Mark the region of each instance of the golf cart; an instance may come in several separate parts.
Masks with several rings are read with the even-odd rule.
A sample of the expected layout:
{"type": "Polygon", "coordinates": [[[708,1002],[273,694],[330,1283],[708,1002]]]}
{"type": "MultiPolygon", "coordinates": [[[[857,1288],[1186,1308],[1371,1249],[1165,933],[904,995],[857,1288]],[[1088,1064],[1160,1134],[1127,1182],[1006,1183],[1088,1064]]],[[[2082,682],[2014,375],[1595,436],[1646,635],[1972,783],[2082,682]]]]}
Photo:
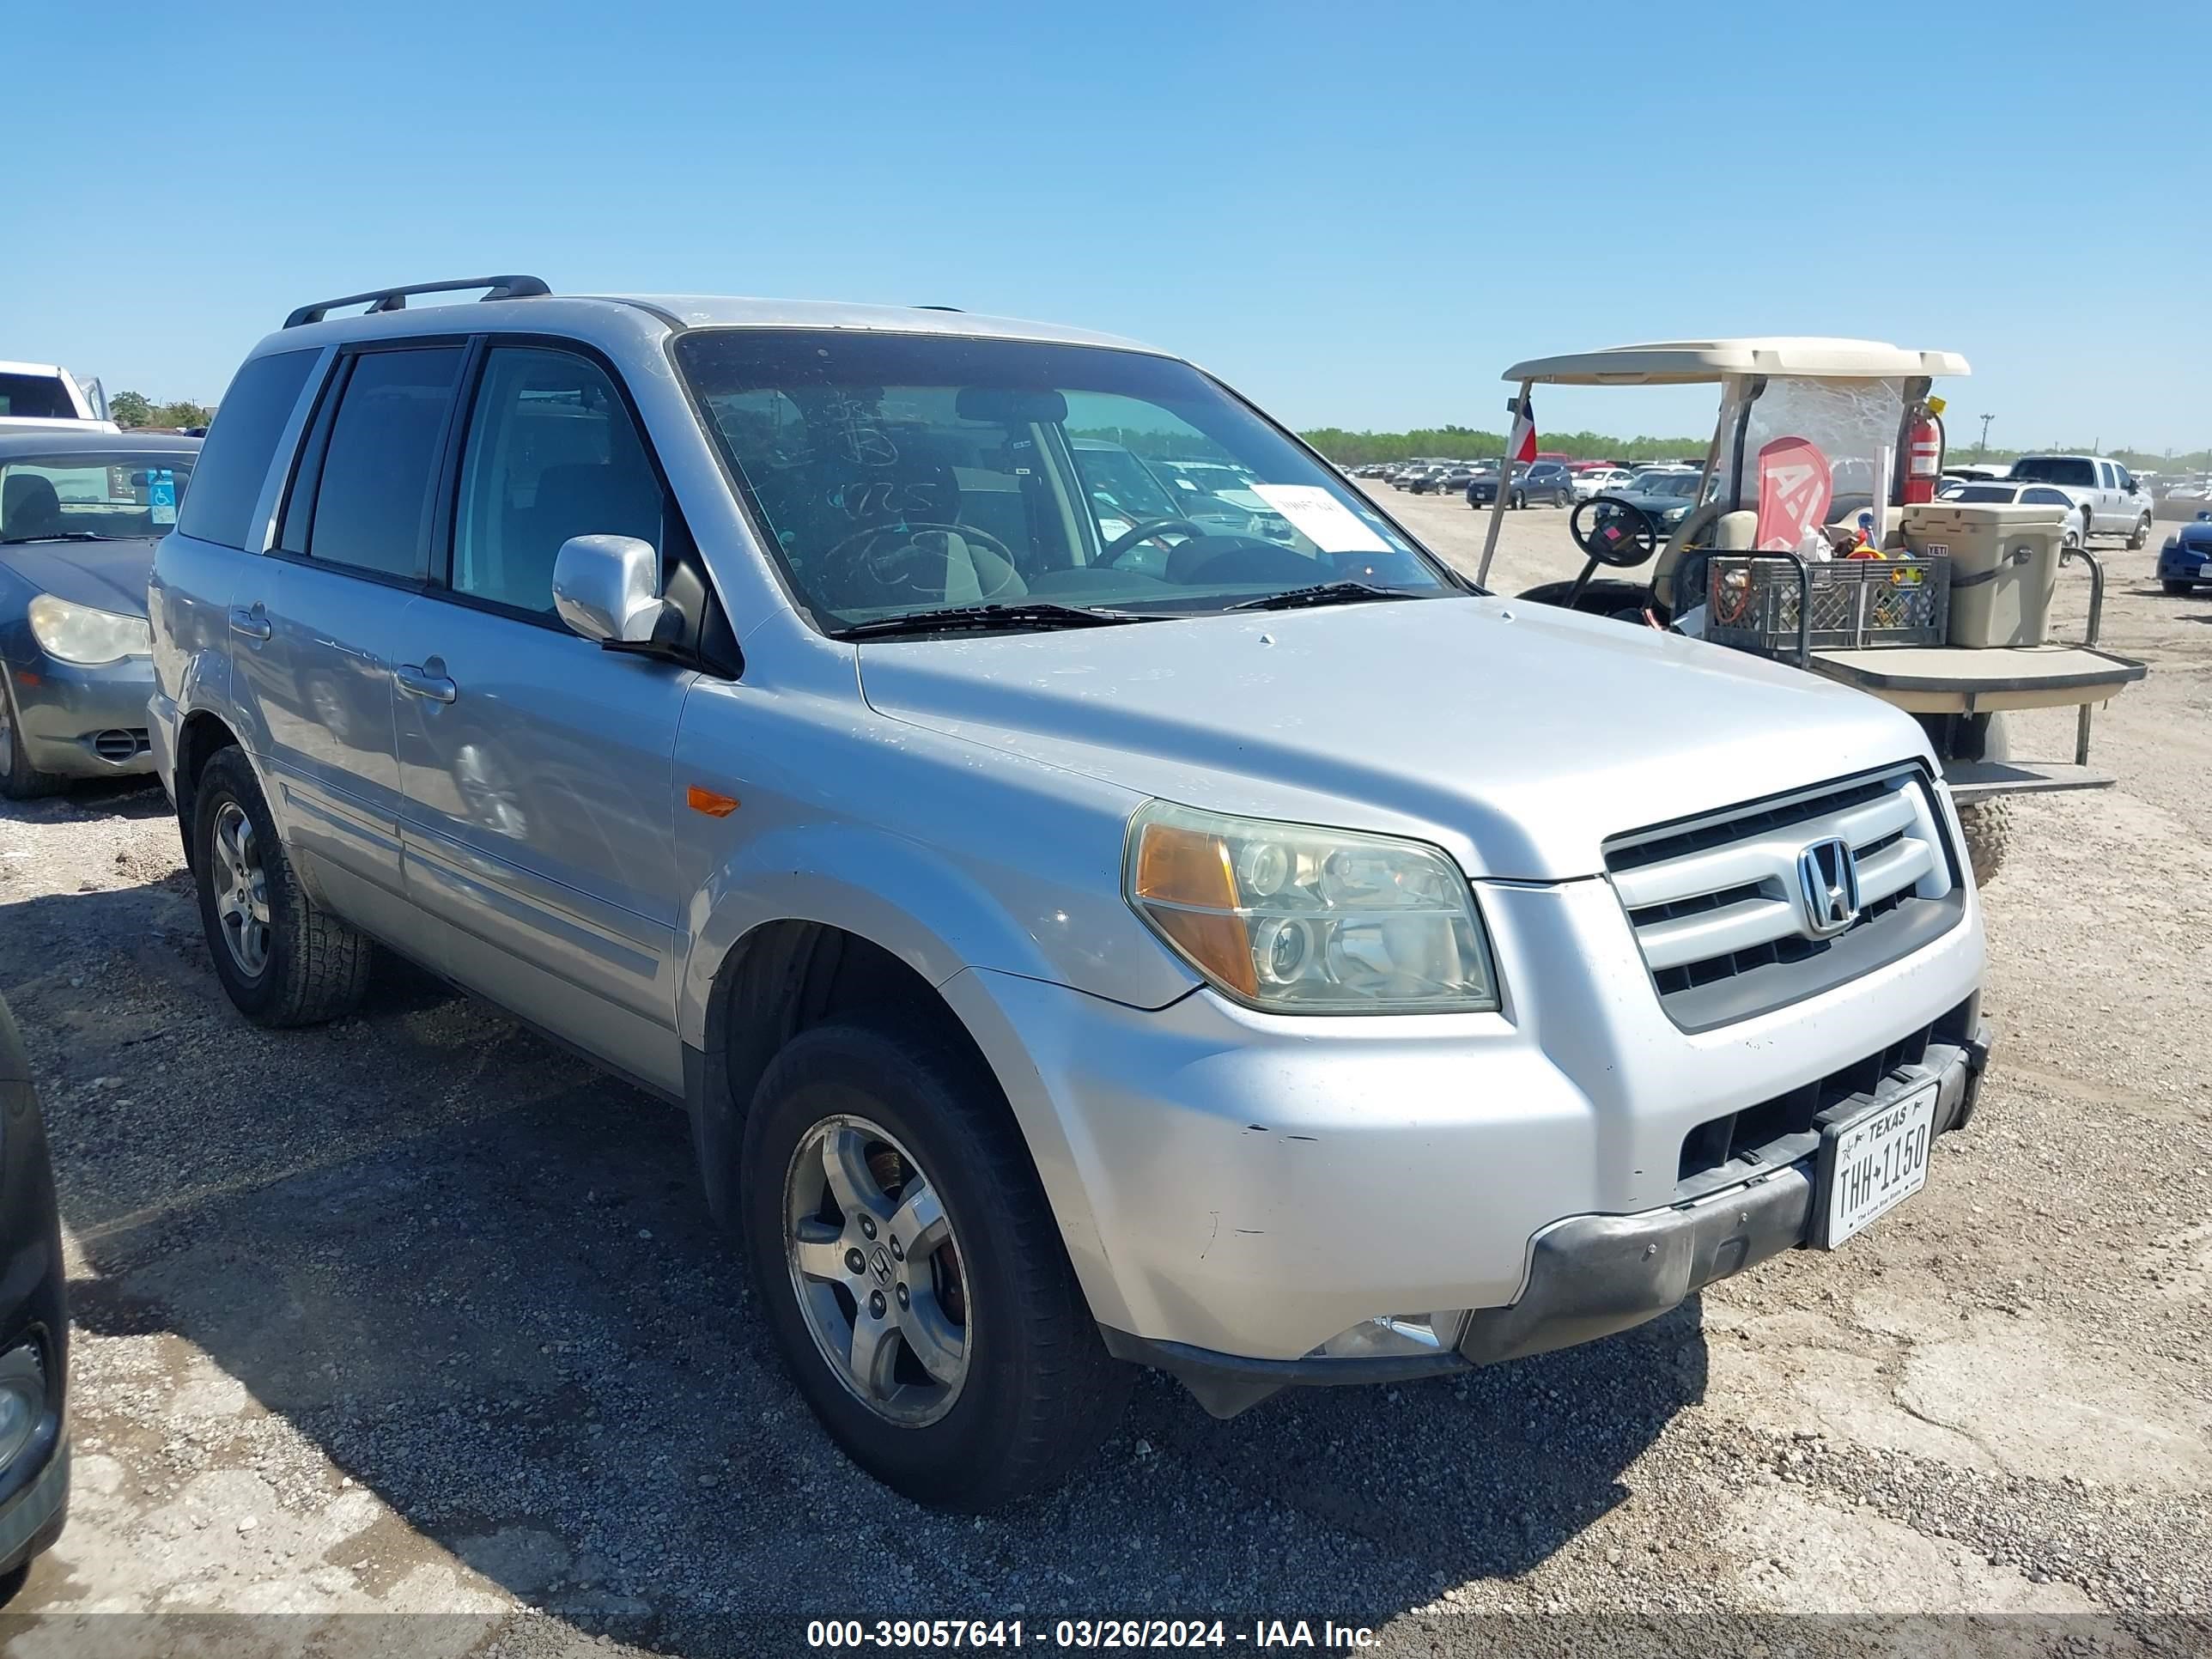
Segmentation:
{"type": "MultiPolygon", "coordinates": [[[[1929,395],[1933,380],[1969,373],[1963,357],[1842,338],[1780,337],[1636,344],[1521,362],[1504,373],[1522,408],[1534,384],[1601,386],[1713,385],[1722,388],[1718,416],[1692,503],[1660,521],[1638,502],[1601,494],[1577,505],[1569,531],[1587,562],[1578,577],[1529,589],[1522,598],[1691,634],[1778,659],[1869,692],[1913,714],[1927,732],[1957,802],[1977,879],[1991,876],[2004,855],[2008,794],[2108,786],[2088,765],[2092,710],[2144,675],[2144,665],[2097,649],[2105,574],[2087,549],[2068,546],[2060,508],[1935,501],[1942,461],[1942,401],[1929,395]],[[2076,706],[2080,709],[2071,763],[2014,760],[2003,726],[2009,711],[2076,706]],[[2060,566],[2083,565],[2092,582],[2085,639],[2076,645],[2048,638],[2048,610],[2060,566]],[[1601,569],[1638,574],[1599,578],[1601,569]]],[[[1478,579],[1486,586],[1503,513],[1493,507],[1478,579]]]]}

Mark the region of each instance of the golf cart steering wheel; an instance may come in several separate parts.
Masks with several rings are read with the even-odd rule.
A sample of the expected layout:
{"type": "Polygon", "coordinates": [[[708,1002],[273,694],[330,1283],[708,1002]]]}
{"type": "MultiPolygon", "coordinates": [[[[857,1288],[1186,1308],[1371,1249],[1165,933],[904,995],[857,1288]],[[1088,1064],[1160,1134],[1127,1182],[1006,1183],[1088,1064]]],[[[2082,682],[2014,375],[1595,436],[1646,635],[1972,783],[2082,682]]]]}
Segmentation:
{"type": "Polygon", "coordinates": [[[913,589],[918,597],[944,601],[948,547],[932,549],[921,546],[918,538],[925,535],[955,536],[988,550],[1005,561],[1011,574],[1008,581],[980,596],[979,602],[988,602],[1010,587],[1017,564],[1011,549],[997,538],[972,526],[910,520],[902,524],[871,526],[842,538],[820,554],[821,572],[835,586],[842,586],[841,579],[864,573],[888,590],[913,589]],[[931,591],[928,578],[936,578],[935,591],[931,591]],[[883,545],[895,538],[897,544],[886,548],[883,545]]]}
{"type": "Polygon", "coordinates": [[[1139,523],[1115,538],[1103,549],[1098,563],[1101,568],[1113,568],[1126,553],[1147,539],[1172,532],[1195,538],[1206,536],[1208,532],[1193,521],[1179,518],[1160,518],[1139,523]]]}
{"type": "Polygon", "coordinates": [[[1580,504],[1573,510],[1569,525],[1571,537],[1589,560],[1565,598],[1565,609],[1576,610],[1600,565],[1628,569],[1644,564],[1658,552],[1658,541],[1653,521],[1642,508],[1621,498],[1600,495],[1580,504]],[[1604,514],[1592,517],[1592,508],[1606,508],[1604,514]]]}
{"type": "Polygon", "coordinates": [[[1595,565],[1630,569],[1646,562],[1657,553],[1659,544],[1655,525],[1646,511],[1620,497],[1599,495],[1576,506],[1569,522],[1570,534],[1577,548],[1595,565]],[[1606,508],[1605,515],[1592,520],[1592,509],[1606,508]]]}

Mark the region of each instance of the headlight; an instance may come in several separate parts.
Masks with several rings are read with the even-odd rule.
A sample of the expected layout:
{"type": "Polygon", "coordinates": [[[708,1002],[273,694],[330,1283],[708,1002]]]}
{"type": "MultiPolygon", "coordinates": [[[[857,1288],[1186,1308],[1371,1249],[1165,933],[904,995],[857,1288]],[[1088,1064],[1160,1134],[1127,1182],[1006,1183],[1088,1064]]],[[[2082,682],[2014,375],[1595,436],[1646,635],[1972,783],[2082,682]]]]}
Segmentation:
{"type": "Polygon", "coordinates": [[[1662,522],[1668,524],[1677,523],[1686,517],[1689,510],[1687,506],[1668,508],[1661,516],[1662,522]]]}
{"type": "Polygon", "coordinates": [[[49,657],[82,665],[100,665],[150,651],[150,632],[146,620],[76,605],[46,593],[32,599],[27,612],[33,636],[49,657]]]}
{"type": "Polygon", "coordinates": [[[1495,975],[1469,884],[1450,857],[1423,843],[1356,832],[1228,817],[1153,801],[1132,819],[1125,862],[1125,888],[1131,904],[1158,936],[1224,994],[1251,1006],[1278,1012],[1328,1013],[1489,1011],[1498,1007],[1495,975]]]}

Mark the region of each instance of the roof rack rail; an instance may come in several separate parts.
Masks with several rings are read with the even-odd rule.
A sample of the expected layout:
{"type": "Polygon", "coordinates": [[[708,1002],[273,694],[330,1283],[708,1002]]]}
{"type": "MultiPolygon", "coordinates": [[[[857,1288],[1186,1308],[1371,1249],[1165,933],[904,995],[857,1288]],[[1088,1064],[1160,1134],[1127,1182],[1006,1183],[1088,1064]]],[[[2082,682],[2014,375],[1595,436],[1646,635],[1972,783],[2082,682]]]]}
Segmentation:
{"type": "Polygon", "coordinates": [[[408,295],[484,289],[483,301],[550,295],[551,290],[543,278],[513,273],[388,288],[322,301],[296,308],[288,315],[283,327],[289,328],[323,321],[331,310],[355,305],[367,305],[368,315],[404,310],[408,295]]]}

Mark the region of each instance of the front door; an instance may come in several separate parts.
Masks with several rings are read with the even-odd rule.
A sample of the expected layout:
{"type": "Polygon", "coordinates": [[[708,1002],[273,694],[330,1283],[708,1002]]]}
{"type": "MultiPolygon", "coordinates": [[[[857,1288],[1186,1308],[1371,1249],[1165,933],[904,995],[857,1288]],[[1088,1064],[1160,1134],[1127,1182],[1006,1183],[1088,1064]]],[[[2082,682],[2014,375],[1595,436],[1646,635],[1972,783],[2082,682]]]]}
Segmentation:
{"type": "Polygon", "coordinates": [[[440,963],[451,975],[645,1080],[675,1091],[683,1084],[674,988],[679,903],[673,878],[672,751],[690,673],[641,656],[606,651],[565,629],[553,612],[551,568],[562,542],[579,534],[630,534],[662,547],[666,496],[635,420],[609,374],[586,356],[538,346],[492,344],[485,353],[459,460],[447,577],[405,613],[393,670],[404,854],[410,898],[433,920],[440,963]]]}

